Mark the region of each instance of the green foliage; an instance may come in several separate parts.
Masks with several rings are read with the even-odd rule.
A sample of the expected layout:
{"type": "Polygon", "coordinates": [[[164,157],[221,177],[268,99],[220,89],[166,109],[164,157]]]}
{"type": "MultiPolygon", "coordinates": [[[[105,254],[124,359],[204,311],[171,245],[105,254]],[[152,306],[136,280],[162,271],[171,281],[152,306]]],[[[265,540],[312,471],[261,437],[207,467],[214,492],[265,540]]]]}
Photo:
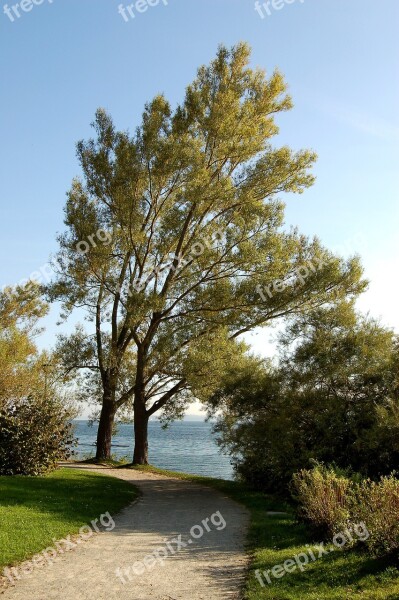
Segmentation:
{"type": "Polygon", "coordinates": [[[336,306],[318,309],[294,320],[280,340],[281,355],[277,366],[251,358],[239,371],[231,371],[225,376],[224,384],[211,399],[211,410],[222,409],[223,415],[217,426],[223,447],[232,454],[239,474],[259,489],[272,490],[285,488],[294,473],[304,468],[309,468],[314,460],[361,472],[365,476],[377,477],[391,472],[399,464],[399,401],[397,379],[398,343],[393,333],[373,320],[357,315],[350,304],[340,303],[336,306]]]}
{"type": "Polygon", "coordinates": [[[69,457],[71,444],[73,443],[72,426],[70,421],[72,414],[61,402],[52,400],[40,401],[30,398],[17,404],[8,404],[0,408],[0,475],[38,475],[55,468],[58,462],[69,457]]]}
{"type": "Polygon", "coordinates": [[[0,293],[0,408],[5,401],[16,400],[27,397],[38,384],[41,372],[38,368],[39,355],[34,340],[34,335],[40,331],[37,327],[38,320],[48,312],[48,307],[41,299],[39,286],[33,282],[29,282],[26,286],[19,286],[15,288],[7,288],[0,293]]]}

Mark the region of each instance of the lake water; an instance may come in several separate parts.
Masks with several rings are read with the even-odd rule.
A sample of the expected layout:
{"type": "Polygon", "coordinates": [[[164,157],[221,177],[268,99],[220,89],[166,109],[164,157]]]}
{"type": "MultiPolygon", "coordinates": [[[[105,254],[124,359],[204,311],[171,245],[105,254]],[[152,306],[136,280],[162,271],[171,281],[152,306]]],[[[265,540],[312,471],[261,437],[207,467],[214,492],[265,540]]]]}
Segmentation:
{"type": "MultiPolygon", "coordinates": [[[[157,467],[177,471],[226,479],[233,479],[233,471],[229,457],[221,453],[216,443],[216,439],[212,432],[212,424],[199,421],[183,421],[173,423],[167,430],[163,430],[158,421],[149,421],[149,463],[157,467]]],[[[78,439],[79,444],[76,450],[77,458],[84,458],[94,455],[97,430],[97,426],[89,427],[87,421],[75,421],[75,435],[78,439]]],[[[133,454],[133,425],[127,424],[118,425],[118,433],[113,437],[112,455],[117,458],[127,457],[131,461],[133,454]]]]}

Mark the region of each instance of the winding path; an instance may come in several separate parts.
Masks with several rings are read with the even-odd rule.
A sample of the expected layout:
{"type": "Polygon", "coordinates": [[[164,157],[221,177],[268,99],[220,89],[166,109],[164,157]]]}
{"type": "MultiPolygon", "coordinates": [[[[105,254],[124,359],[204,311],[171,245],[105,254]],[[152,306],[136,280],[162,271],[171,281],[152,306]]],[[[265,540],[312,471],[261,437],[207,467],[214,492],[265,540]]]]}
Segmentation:
{"type": "Polygon", "coordinates": [[[245,509],[220,493],[209,488],[182,480],[126,469],[112,469],[104,467],[85,467],[91,470],[104,470],[108,474],[129,481],[138,487],[142,494],[138,501],[126,508],[114,518],[116,526],[111,532],[99,533],[68,552],[57,557],[53,565],[36,567],[31,575],[26,575],[17,582],[15,587],[9,587],[1,597],[5,600],[53,600],[65,598],[69,600],[182,600],[237,600],[241,599],[247,561],[244,546],[248,517],[245,509]],[[154,552],[167,557],[162,561],[155,561],[154,552]],[[147,567],[142,565],[146,557],[147,567]]]}

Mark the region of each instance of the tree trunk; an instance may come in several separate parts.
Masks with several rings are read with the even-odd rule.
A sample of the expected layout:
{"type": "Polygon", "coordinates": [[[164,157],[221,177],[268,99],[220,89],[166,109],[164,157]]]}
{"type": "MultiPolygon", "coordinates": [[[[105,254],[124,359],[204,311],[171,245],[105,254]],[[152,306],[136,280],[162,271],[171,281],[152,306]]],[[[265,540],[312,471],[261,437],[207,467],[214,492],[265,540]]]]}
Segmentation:
{"type": "Polygon", "coordinates": [[[145,348],[139,346],[137,354],[137,358],[136,377],[134,391],[134,433],[135,441],[133,461],[134,465],[148,465],[148,423],[149,417],[146,408],[144,376],[145,356],[145,348]]]}
{"type": "Polygon", "coordinates": [[[134,426],[135,442],[133,464],[140,465],[148,465],[148,425],[149,417],[144,405],[135,402],[134,411],[134,426]]]}
{"type": "Polygon", "coordinates": [[[104,399],[102,408],[100,418],[97,436],[97,441],[96,460],[104,460],[111,459],[111,452],[112,434],[116,408],[114,402],[104,399]]]}

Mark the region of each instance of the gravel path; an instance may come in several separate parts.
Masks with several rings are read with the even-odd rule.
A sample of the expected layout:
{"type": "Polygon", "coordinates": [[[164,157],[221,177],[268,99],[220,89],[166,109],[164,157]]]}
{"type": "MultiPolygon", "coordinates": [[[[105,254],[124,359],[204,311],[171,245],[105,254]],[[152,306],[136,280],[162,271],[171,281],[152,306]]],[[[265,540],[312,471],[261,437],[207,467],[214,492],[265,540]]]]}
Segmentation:
{"type": "Polygon", "coordinates": [[[53,600],[63,598],[70,600],[102,599],[135,600],[199,600],[240,599],[247,562],[244,545],[248,516],[244,508],[214,490],[190,482],[132,470],[85,467],[91,470],[100,470],[134,483],[142,492],[140,499],[113,518],[116,525],[112,532],[99,533],[68,552],[57,557],[54,563],[48,566],[37,566],[31,574],[23,576],[14,587],[9,587],[2,596],[5,600],[53,600]],[[162,562],[154,557],[154,550],[160,559],[167,555],[162,562]],[[147,567],[141,562],[146,558],[147,567]],[[115,573],[118,568],[120,577],[115,573]]]}

